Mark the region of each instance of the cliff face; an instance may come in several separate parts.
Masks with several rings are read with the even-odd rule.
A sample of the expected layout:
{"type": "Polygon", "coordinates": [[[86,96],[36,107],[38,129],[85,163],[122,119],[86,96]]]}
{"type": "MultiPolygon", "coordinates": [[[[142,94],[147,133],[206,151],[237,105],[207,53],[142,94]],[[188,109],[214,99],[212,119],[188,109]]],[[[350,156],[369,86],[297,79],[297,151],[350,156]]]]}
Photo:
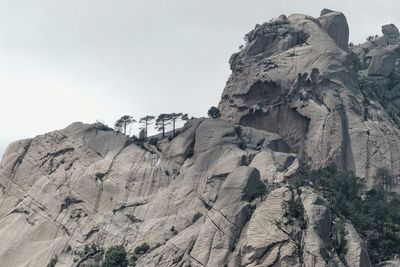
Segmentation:
{"type": "MultiPolygon", "coordinates": [[[[140,257],[136,266],[246,266],[325,266],[328,257],[335,262],[340,262],[333,251],[326,249],[332,225],[327,202],[308,187],[302,187],[296,191],[291,187],[299,178],[299,161],[295,154],[290,153],[288,145],[276,134],[237,125],[221,120],[199,119],[188,122],[182,132],[169,143],[165,140],[159,144],[160,150],[150,146],[143,150],[125,136],[100,125],[87,125],[76,123],[64,129],[26,140],[19,141],[10,145],[1,163],[0,178],[1,191],[0,196],[0,238],[3,244],[0,249],[0,260],[4,266],[45,266],[54,255],[58,256],[57,266],[88,266],[95,261],[85,253],[85,245],[95,244],[104,249],[116,244],[124,244],[129,252],[146,241],[151,246],[150,252],[140,257]],[[292,199],[298,199],[304,207],[304,222],[287,214],[287,203],[292,199]]],[[[351,266],[361,266],[354,263],[367,259],[361,242],[354,231],[347,236],[352,242],[351,266]]]]}
{"type": "MultiPolygon", "coordinates": [[[[377,37],[363,45],[347,47],[349,30],[346,19],[342,13],[324,9],[318,19],[303,15],[282,16],[275,20],[259,25],[246,35],[247,44],[242,50],[231,57],[230,62],[232,73],[223,92],[220,106],[222,118],[239,124],[280,134],[302,159],[315,167],[319,167],[334,164],[355,172],[358,176],[371,178],[379,167],[388,167],[392,174],[392,185],[397,186],[400,172],[399,157],[399,141],[397,97],[400,93],[397,51],[399,42],[398,31],[393,24],[385,26],[383,37],[377,37]]],[[[370,185],[373,179],[368,179],[370,185]]]]}
{"type": "MultiPolygon", "coordinates": [[[[349,221],[343,223],[346,252],[340,255],[332,246],[332,235],[339,225],[326,200],[315,192],[308,182],[303,180],[301,160],[317,167],[335,163],[364,177],[372,177],[376,168],[389,162],[393,174],[398,175],[397,157],[399,132],[395,125],[396,117],[387,113],[389,109],[378,96],[380,92],[371,89],[373,84],[384,81],[393,85],[389,91],[397,92],[394,83],[398,63],[379,52],[380,47],[391,50],[393,46],[384,42],[371,45],[367,54],[364,45],[348,47],[348,26],[343,14],[325,9],[317,19],[304,15],[282,16],[276,20],[258,26],[246,36],[248,44],[230,59],[232,74],[223,93],[220,104],[223,120],[195,119],[188,122],[179,135],[170,141],[163,139],[155,146],[145,144],[143,149],[127,137],[100,124],[90,125],[75,123],[64,129],[11,144],[4,155],[0,168],[0,258],[1,266],[45,266],[57,255],[57,266],[95,266],[105,249],[113,245],[123,245],[131,256],[139,245],[146,243],[151,247],[146,253],[137,253],[136,266],[355,266],[372,266],[362,241],[349,221]],[[296,206],[296,216],[290,209],[291,204],[296,206]]],[[[385,27],[383,40],[397,42],[398,38],[393,28],[385,27]]]]}

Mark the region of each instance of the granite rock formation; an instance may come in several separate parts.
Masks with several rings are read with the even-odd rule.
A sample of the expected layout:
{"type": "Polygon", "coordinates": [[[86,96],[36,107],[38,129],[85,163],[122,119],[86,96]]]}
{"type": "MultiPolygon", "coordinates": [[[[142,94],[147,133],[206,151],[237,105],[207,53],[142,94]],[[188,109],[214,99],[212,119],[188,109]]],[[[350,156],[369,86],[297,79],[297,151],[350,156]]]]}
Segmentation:
{"type": "MultiPolygon", "coordinates": [[[[94,255],[85,252],[85,247],[94,244],[104,249],[116,244],[124,244],[129,253],[145,242],[151,246],[150,251],[139,258],[135,266],[273,266],[327,266],[328,258],[335,262],[340,262],[334,251],[326,249],[331,227],[330,212],[326,201],[306,186],[294,191],[292,185],[299,182],[300,161],[282,138],[276,134],[237,125],[226,121],[210,119],[196,119],[188,122],[180,134],[170,142],[166,140],[159,143],[159,148],[147,145],[143,148],[139,147],[127,137],[99,124],[91,125],[76,123],[64,129],[11,144],[4,156],[0,168],[0,238],[4,245],[0,249],[0,259],[4,266],[44,266],[57,254],[57,266],[89,266],[94,263],[94,255]],[[304,222],[287,216],[287,203],[292,197],[300,200],[304,206],[304,222]]],[[[349,250],[348,262],[360,262],[365,252],[356,233],[351,232],[348,236],[354,249],[349,250]]]]}
{"type": "Polygon", "coordinates": [[[75,123],[64,129],[13,143],[8,148],[0,164],[0,260],[2,266],[45,266],[56,257],[56,266],[96,266],[103,251],[113,245],[123,245],[131,256],[136,248],[146,242],[151,249],[136,255],[135,266],[205,266],[209,267],[222,266],[303,266],[307,267],[334,266],[367,267],[371,264],[363,242],[350,222],[345,222],[346,253],[339,254],[332,245],[332,234],[341,219],[332,212],[327,200],[318,194],[303,177],[303,162],[317,168],[333,163],[369,179],[376,169],[388,162],[395,179],[399,172],[398,160],[399,133],[396,116],[390,112],[391,107],[372,85],[391,84],[385,90],[396,92],[398,67],[397,53],[398,33],[394,25],[382,27],[384,35],[359,46],[348,46],[348,27],[344,14],[325,9],[319,18],[298,14],[284,16],[258,26],[246,35],[247,45],[230,59],[232,74],[223,93],[220,104],[222,119],[195,119],[188,121],[176,138],[160,140],[157,145],[138,146],[134,140],[101,124],[75,123]],[[296,217],[288,209],[294,202],[298,210],[296,217]]]}
{"type": "Polygon", "coordinates": [[[400,86],[398,60],[400,39],[397,28],[393,25],[382,26],[383,35],[357,46],[347,44],[349,31],[346,19],[342,13],[324,9],[319,18],[296,14],[285,16],[260,25],[246,35],[247,43],[241,51],[232,55],[230,62],[232,73],[223,92],[219,106],[222,114],[222,118],[242,125],[277,133],[283,138],[300,158],[315,168],[335,164],[366,178],[370,185],[378,167],[388,167],[392,174],[392,186],[397,187],[400,173],[400,158],[399,153],[400,133],[398,127],[400,86]]]}

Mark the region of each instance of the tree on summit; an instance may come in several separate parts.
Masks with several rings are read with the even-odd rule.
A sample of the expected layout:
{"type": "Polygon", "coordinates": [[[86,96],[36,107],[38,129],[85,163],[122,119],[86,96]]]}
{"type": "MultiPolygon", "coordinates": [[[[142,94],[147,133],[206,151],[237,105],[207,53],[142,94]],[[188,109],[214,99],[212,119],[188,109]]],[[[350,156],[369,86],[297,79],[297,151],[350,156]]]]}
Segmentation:
{"type": "Polygon", "coordinates": [[[179,120],[183,120],[184,121],[188,120],[188,114],[178,113],[163,113],[158,116],[156,120],[156,128],[160,131],[162,132],[162,138],[166,137],[165,136],[165,131],[167,126],[172,124],[173,137],[174,136],[176,135],[176,124],[179,120]]]}
{"type": "Polygon", "coordinates": [[[162,138],[166,137],[165,136],[165,134],[166,126],[170,124],[170,118],[169,114],[163,113],[158,116],[156,120],[156,128],[160,131],[162,132],[162,138]]]}
{"type": "Polygon", "coordinates": [[[126,129],[128,125],[133,123],[137,121],[135,120],[134,120],[132,116],[126,115],[123,116],[115,122],[114,126],[115,128],[115,130],[122,132],[125,134],[126,134],[126,129]]]}
{"type": "Polygon", "coordinates": [[[188,114],[178,113],[170,113],[172,114],[168,114],[171,122],[172,122],[173,134],[174,137],[176,134],[176,122],[179,120],[187,121],[188,119],[188,114]]]}
{"type": "Polygon", "coordinates": [[[141,129],[144,130],[144,137],[147,141],[148,133],[148,127],[152,122],[155,118],[154,116],[148,115],[140,119],[139,123],[143,124],[142,125],[141,129]]]}
{"type": "Polygon", "coordinates": [[[208,116],[214,119],[216,119],[220,118],[221,115],[220,111],[217,107],[213,106],[208,110],[208,116]]]}

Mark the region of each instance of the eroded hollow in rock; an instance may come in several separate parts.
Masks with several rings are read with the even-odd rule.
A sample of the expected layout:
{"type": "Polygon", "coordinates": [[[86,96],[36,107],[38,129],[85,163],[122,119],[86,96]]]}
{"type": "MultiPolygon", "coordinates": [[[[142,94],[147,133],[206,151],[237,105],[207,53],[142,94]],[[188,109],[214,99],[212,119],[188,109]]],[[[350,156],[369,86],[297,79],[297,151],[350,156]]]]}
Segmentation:
{"type": "Polygon", "coordinates": [[[249,108],[249,112],[241,118],[239,124],[270,132],[276,133],[282,136],[282,137],[294,151],[300,155],[304,155],[304,144],[303,144],[307,134],[309,125],[309,119],[303,116],[285,103],[284,98],[283,90],[272,82],[265,81],[265,82],[258,81],[252,86],[244,97],[249,108]]]}
{"type": "Polygon", "coordinates": [[[241,125],[252,127],[258,129],[276,133],[280,135],[297,154],[304,155],[304,142],[308,131],[309,123],[309,119],[300,114],[295,110],[285,105],[281,105],[276,108],[264,112],[260,110],[242,117],[240,121],[241,125]]]}
{"type": "Polygon", "coordinates": [[[251,106],[256,104],[267,105],[271,105],[279,103],[281,100],[281,89],[273,83],[269,82],[263,82],[259,81],[250,87],[250,88],[248,92],[245,96],[245,100],[247,104],[251,106]]]}

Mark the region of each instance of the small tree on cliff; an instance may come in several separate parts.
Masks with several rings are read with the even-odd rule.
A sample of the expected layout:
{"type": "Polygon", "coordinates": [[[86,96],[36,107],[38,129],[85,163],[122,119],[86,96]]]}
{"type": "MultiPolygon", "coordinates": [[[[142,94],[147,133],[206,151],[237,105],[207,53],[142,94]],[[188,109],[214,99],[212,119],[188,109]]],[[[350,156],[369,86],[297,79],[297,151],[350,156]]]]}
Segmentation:
{"type": "Polygon", "coordinates": [[[142,128],[144,131],[145,136],[144,136],[147,141],[148,131],[148,127],[152,122],[155,118],[154,116],[148,115],[140,119],[139,124],[140,122],[142,124],[142,128]]]}
{"type": "Polygon", "coordinates": [[[208,116],[214,119],[216,119],[220,118],[221,114],[219,109],[216,107],[212,106],[208,111],[208,116]]]}
{"type": "Polygon", "coordinates": [[[134,117],[127,115],[125,115],[123,116],[115,122],[114,126],[115,128],[115,130],[123,132],[125,135],[126,133],[126,129],[128,125],[133,123],[137,121],[132,118],[134,117]]]}
{"type": "Polygon", "coordinates": [[[170,124],[170,119],[171,121],[170,114],[167,114],[163,113],[158,116],[156,120],[156,128],[160,131],[162,132],[162,138],[166,137],[165,136],[165,134],[166,126],[170,124]]]}
{"type": "Polygon", "coordinates": [[[391,190],[392,185],[392,181],[390,172],[388,167],[381,167],[376,170],[376,175],[374,176],[375,182],[382,190],[387,191],[391,190]]]}
{"type": "Polygon", "coordinates": [[[170,113],[172,114],[168,114],[169,118],[169,119],[172,123],[173,132],[173,136],[177,135],[176,134],[176,122],[180,120],[185,121],[189,120],[188,119],[188,114],[178,113],[170,113]]]}
{"type": "Polygon", "coordinates": [[[121,245],[116,245],[118,246],[113,246],[107,249],[105,253],[105,257],[103,262],[102,263],[102,267],[127,267],[128,265],[127,254],[125,248],[121,245]]]}

